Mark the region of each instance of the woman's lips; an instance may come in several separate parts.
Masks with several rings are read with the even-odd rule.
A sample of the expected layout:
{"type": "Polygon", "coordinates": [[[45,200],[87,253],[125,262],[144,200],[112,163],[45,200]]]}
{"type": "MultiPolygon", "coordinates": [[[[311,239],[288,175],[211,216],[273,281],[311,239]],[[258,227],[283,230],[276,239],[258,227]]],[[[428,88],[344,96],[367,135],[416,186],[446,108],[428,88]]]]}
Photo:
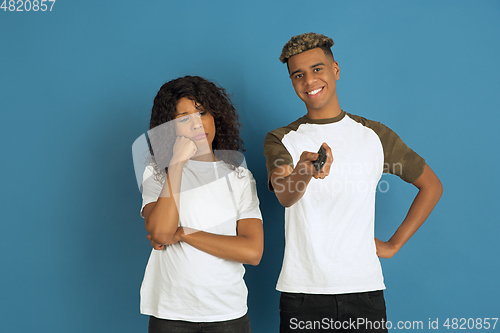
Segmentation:
{"type": "Polygon", "coordinates": [[[203,134],[199,134],[192,137],[193,140],[197,141],[202,140],[207,138],[208,134],[206,133],[201,133],[203,134]]]}

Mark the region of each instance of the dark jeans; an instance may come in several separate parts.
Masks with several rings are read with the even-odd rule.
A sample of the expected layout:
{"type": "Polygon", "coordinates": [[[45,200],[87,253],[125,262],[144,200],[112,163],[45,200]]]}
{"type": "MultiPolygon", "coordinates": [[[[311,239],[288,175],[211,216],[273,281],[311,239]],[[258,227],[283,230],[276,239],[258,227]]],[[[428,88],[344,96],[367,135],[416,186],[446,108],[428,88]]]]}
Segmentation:
{"type": "Polygon", "coordinates": [[[151,316],[150,317],[148,333],[216,333],[251,333],[250,321],[247,313],[242,317],[237,319],[218,322],[194,322],[173,320],[161,319],[151,316]]]}
{"type": "Polygon", "coordinates": [[[282,292],[280,300],[280,332],[387,332],[386,321],[386,310],[383,290],[370,292],[332,295],[318,294],[288,293],[282,292]]]}

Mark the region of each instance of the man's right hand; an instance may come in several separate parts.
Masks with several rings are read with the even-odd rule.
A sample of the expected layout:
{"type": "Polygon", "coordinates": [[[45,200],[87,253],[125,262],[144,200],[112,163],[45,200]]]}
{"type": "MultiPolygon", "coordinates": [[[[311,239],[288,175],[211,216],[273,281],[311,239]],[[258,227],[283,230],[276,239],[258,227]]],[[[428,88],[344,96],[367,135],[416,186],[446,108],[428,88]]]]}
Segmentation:
{"type": "Polygon", "coordinates": [[[325,163],[322,168],[318,172],[316,169],[313,162],[317,160],[320,154],[317,153],[304,151],[301,155],[298,163],[295,169],[300,174],[306,174],[311,176],[316,179],[323,179],[329,175],[330,169],[333,162],[333,158],[332,154],[331,149],[326,143],[323,143],[322,146],[325,150],[327,154],[327,159],[325,163]]]}
{"type": "Polygon", "coordinates": [[[330,147],[325,143],[322,144],[327,153],[327,159],[322,169],[316,172],[313,162],[318,158],[319,154],[317,153],[304,151],[301,155],[295,169],[288,165],[282,165],[275,169],[272,174],[270,179],[275,193],[280,203],[285,207],[289,207],[296,203],[305,193],[308,184],[312,178],[319,179],[323,179],[329,175],[330,170],[333,159],[332,153],[330,147]]]}

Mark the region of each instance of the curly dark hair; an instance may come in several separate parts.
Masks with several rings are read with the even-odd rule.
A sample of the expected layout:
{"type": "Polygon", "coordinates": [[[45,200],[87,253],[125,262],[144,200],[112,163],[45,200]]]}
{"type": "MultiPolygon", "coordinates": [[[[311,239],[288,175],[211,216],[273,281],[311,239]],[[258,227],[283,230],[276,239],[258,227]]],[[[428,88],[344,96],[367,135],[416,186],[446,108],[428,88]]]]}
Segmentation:
{"type": "MultiPolygon", "coordinates": [[[[162,86],[156,96],[153,104],[150,122],[149,140],[150,142],[158,141],[164,143],[154,147],[162,147],[166,150],[155,156],[151,148],[150,152],[153,156],[154,161],[156,165],[167,166],[170,159],[174,142],[176,138],[175,133],[167,128],[163,132],[160,127],[159,130],[151,131],[159,126],[172,120],[175,118],[177,102],[184,97],[194,101],[213,116],[216,130],[214,139],[212,143],[212,149],[222,151],[244,151],[243,146],[243,142],[240,137],[240,129],[241,125],[236,110],[225,89],[206,79],[198,76],[186,76],[169,81],[162,86]],[[162,159],[161,163],[158,159],[162,159]]],[[[234,159],[234,154],[225,154],[223,153],[216,156],[234,167],[240,164],[234,159]]]]}
{"type": "Polygon", "coordinates": [[[299,35],[294,36],[286,43],[282,49],[282,52],[279,59],[283,63],[288,63],[288,59],[293,56],[312,49],[317,48],[321,48],[325,54],[333,59],[333,54],[330,48],[334,45],[334,41],[330,38],[324,35],[310,32],[299,35]]]}

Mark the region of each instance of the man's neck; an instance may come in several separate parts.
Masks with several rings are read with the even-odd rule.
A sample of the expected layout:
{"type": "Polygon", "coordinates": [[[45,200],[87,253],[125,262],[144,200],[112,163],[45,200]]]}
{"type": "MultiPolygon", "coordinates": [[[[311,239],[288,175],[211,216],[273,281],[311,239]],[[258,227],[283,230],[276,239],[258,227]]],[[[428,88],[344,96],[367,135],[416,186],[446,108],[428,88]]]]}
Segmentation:
{"type": "Polygon", "coordinates": [[[340,115],[342,111],[338,103],[335,106],[331,107],[327,107],[320,109],[308,109],[307,116],[311,119],[327,119],[334,118],[340,115]]]}

